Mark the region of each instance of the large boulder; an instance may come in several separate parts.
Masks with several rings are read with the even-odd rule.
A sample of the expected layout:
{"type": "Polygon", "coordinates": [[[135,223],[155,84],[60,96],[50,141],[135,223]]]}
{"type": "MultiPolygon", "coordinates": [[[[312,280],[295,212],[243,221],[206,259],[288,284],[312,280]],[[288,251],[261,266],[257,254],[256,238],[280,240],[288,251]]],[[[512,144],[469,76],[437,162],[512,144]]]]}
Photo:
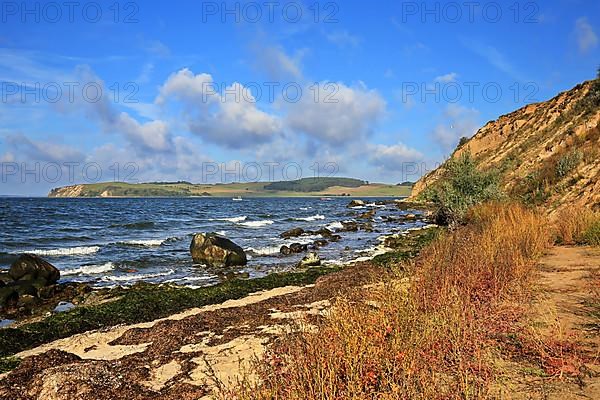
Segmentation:
{"type": "Polygon", "coordinates": [[[247,262],[246,254],[242,248],[228,239],[215,233],[199,233],[194,235],[190,247],[190,251],[194,262],[206,264],[210,266],[216,266],[220,267],[225,266],[245,265],[247,262]]]}
{"type": "Polygon", "coordinates": [[[14,280],[29,280],[34,281],[44,280],[48,284],[54,284],[59,280],[60,276],[59,270],[49,263],[36,255],[30,254],[23,254],[12,264],[7,274],[14,280]]]}

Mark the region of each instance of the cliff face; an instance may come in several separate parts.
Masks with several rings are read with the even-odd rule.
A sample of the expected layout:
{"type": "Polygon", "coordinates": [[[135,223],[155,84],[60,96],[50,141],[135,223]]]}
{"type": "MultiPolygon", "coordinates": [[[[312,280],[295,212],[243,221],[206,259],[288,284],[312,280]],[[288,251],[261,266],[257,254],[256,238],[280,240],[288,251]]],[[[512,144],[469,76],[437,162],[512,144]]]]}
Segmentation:
{"type": "MultiPolygon", "coordinates": [[[[545,102],[529,105],[486,124],[466,143],[455,151],[451,157],[456,157],[468,150],[474,156],[480,169],[495,169],[501,172],[503,186],[506,192],[535,204],[544,205],[552,212],[569,204],[579,204],[593,208],[600,208],[600,79],[583,83],[545,102]]],[[[413,188],[412,198],[416,198],[427,188],[437,183],[444,171],[445,163],[437,169],[422,177],[413,188]]]]}
{"type": "Polygon", "coordinates": [[[52,189],[48,196],[49,197],[80,197],[83,191],[84,187],[83,185],[71,185],[73,186],[68,186],[52,189]]]}

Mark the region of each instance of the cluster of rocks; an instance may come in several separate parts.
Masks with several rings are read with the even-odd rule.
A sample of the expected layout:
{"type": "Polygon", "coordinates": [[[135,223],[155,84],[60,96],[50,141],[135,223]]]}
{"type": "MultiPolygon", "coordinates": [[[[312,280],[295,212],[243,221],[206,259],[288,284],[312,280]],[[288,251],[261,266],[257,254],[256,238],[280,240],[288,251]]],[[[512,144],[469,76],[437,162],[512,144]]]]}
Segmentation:
{"type": "Polygon", "coordinates": [[[59,299],[70,299],[90,291],[89,286],[82,284],[57,284],[61,274],[56,267],[34,254],[22,254],[11,265],[8,271],[0,273],[0,308],[4,314],[17,315],[27,315],[44,304],[56,305],[59,299]]]}
{"type": "MultiPolygon", "coordinates": [[[[243,249],[232,241],[225,237],[214,233],[198,233],[193,236],[190,246],[190,252],[194,262],[204,264],[210,267],[219,267],[242,266],[247,264],[247,256],[243,249]]],[[[281,237],[287,239],[300,236],[306,234],[321,234],[334,241],[340,239],[340,235],[335,235],[330,231],[326,229],[315,232],[306,231],[301,228],[296,228],[281,234],[281,237]]],[[[301,243],[293,243],[289,245],[283,245],[280,249],[280,253],[284,255],[298,254],[309,251],[309,245],[301,243]]],[[[321,261],[318,255],[314,252],[310,252],[300,261],[299,266],[304,267],[320,265],[321,261]]],[[[321,239],[315,241],[312,246],[315,248],[327,244],[327,239],[321,239]]]]}
{"type": "MultiPolygon", "coordinates": [[[[197,233],[193,237],[190,247],[190,251],[193,261],[213,267],[241,266],[247,264],[247,256],[242,248],[230,240],[215,233],[197,233]]],[[[371,232],[375,231],[371,222],[376,214],[376,209],[371,209],[359,214],[357,220],[368,220],[359,222],[352,220],[341,222],[341,227],[333,231],[327,228],[322,228],[315,231],[306,230],[300,227],[294,228],[282,233],[280,237],[284,239],[292,239],[307,235],[320,235],[322,239],[317,239],[310,245],[297,242],[281,246],[279,253],[285,255],[297,254],[315,250],[332,242],[341,240],[340,232],[356,232],[360,230],[371,232]]],[[[319,257],[315,252],[310,252],[300,261],[300,266],[312,266],[321,264],[319,257]]],[[[400,210],[415,208],[415,204],[392,200],[375,202],[375,205],[396,204],[400,210]]],[[[389,221],[412,221],[417,219],[416,214],[407,214],[397,217],[385,217],[389,221]]],[[[354,199],[346,207],[351,208],[360,208],[369,206],[364,200],[354,199]]]]}
{"type": "Polygon", "coordinates": [[[36,303],[40,299],[53,297],[55,284],[60,277],[60,272],[56,268],[46,261],[35,255],[29,254],[23,254],[12,264],[7,272],[0,274],[0,307],[5,308],[19,306],[24,306],[36,303]]]}

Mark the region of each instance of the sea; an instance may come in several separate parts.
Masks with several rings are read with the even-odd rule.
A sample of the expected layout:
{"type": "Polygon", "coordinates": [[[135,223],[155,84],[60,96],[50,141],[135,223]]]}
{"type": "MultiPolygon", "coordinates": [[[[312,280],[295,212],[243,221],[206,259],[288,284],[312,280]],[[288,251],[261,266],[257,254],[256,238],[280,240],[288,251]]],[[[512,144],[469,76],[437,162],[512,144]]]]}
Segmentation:
{"type": "Polygon", "coordinates": [[[319,248],[317,252],[325,264],[339,264],[371,256],[376,252],[382,235],[398,232],[423,225],[421,221],[403,222],[389,220],[404,213],[386,199],[369,198],[363,207],[347,208],[350,198],[245,198],[241,201],[225,198],[6,198],[0,198],[0,270],[6,270],[21,253],[34,253],[49,261],[61,271],[61,282],[85,282],[94,287],[127,286],[139,281],[166,283],[196,287],[212,285],[232,277],[251,278],[264,276],[271,273],[293,270],[304,254],[282,255],[279,251],[281,246],[296,243],[312,244],[321,235],[309,235],[288,239],[279,238],[282,232],[297,227],[314,231],[324,227],[334,232],[340,229],[343,221],[362,221],[357,217],[366,210],[377,209],[372,224],[375,231],[341,232],[341,240],[319,248]],[[192,262],[189,248],[193,234],[200,232],[217,232],[243,247],[248,256],[248,264],[240,267],[214,268],[192,262]]]}

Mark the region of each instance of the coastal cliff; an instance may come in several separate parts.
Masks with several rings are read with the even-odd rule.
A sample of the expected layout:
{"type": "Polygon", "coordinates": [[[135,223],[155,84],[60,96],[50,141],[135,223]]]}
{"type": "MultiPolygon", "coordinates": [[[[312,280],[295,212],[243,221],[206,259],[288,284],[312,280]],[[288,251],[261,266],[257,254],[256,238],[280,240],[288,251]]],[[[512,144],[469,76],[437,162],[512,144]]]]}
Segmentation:
{"type": "MultiPolygon", "coordinates": [[[[478,130],[474,136],[456,149],[450,158],[455,160],[466,152],[470,152],[477,162],[478,168],[482,170],[494,170],[499,171],[504,192],[534,204],[546,206],[552,212],[569,205],[578,205],[597,209],[600,205],[600,80],[585,82],[547,101],[528,105],[488,123],[478,130]]],[[[434,187],[443,176],[448,162],[423,177],[413,187],[412,199],[422,197],[428,188],[434,187]]]]}

